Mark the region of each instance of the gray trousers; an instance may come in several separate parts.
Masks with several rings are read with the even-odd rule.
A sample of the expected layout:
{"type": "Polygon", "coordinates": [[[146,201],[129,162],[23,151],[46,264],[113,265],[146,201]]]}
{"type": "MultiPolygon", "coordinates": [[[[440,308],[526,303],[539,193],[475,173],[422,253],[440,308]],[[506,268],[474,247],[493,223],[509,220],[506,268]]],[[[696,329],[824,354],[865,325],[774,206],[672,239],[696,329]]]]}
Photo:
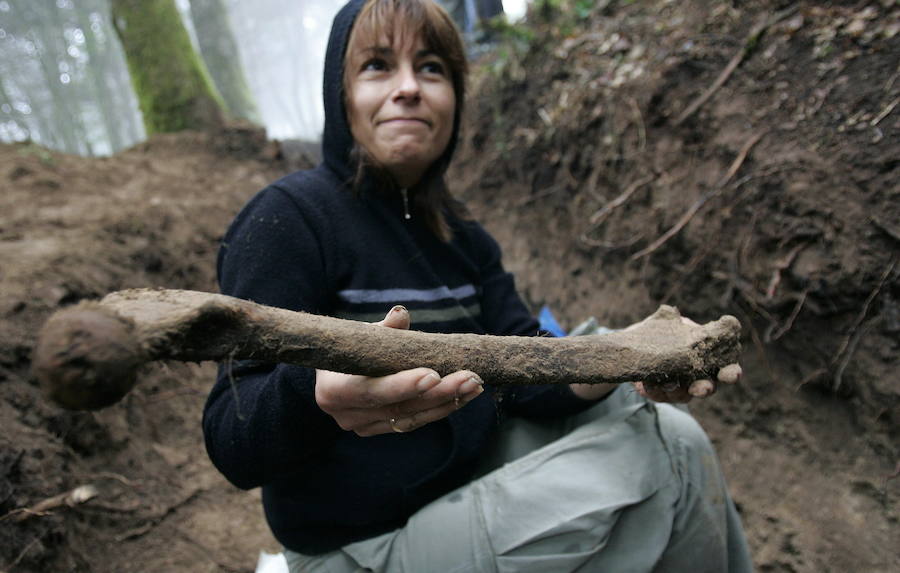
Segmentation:
{"type": "Polygon", "coordinates": [[[537,423],[521,420],[504,430],[489,464],[496,468],[417,511],[402,528],[316,557],[285,551],[291,573],[406,572],[504,572],[717,573],[743,573],[752,571],[752,564],[736,510],[728,494],[713,448],[703,430],[689,414],[673,405],[649,403],[626,384],[583,414],[553,423],[537,423]]]}

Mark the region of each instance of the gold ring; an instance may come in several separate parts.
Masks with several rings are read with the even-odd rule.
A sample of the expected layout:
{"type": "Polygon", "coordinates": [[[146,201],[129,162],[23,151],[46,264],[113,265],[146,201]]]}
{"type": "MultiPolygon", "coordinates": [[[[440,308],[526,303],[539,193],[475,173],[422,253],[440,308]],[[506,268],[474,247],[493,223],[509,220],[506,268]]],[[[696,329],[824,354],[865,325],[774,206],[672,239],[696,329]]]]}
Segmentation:
{"type": "Polygon", "coordinates": [[[397,424],[397,422],[396,418],[390,418],[389,423],[392,430],[397,433],[403,433],[406,431],[397,427],[396,422],[397,424]]]}

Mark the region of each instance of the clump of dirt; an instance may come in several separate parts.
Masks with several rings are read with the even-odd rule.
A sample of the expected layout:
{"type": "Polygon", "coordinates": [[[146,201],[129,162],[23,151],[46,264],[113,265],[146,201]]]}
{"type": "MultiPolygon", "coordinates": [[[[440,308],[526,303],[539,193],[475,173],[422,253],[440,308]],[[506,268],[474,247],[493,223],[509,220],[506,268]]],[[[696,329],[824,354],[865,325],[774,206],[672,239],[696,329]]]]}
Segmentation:
{"type": "Polygon", "coordinates": [[[746,525],[758,568],[764,571],[886,571],[898,568],[898,483],[900,388],[896,372],[900,330],[898,140],[900,80],[900,10],[894,2],[814,3],[654,2],[605,2],[563,14],[545,2],[531,12],[533,27],[500,29],[507,42],[482,66],[459,160],[454,171],[455,186],[504,247],[507,267],[517,275],[519,289],[534,305],[549,304],[570,328],[589,314],[612,326],[624,326],[667,302],[703,322],[725,313],[736,315],[745,325],[744,383],[693,408],[717,445],[746,525]]]}
{"type": "Polygon", "coordinates": [[[112,158],[89,159],[59,154],[31,145],[0,145],[0,274],[0,482],[0,570],[9,571],[146,571],[249,570],[260,550],[276,548],[261,515],[258,493],[239,492],[227,484],[206,459],[200,427],[203,399],[214,377],[213,365],[170,364],[146,369],[140,387],[117,406],[97,412],[66,412],[45,402],[29,372],[29,360],[37,330],[52,311],[85,298],[92,299],[121,288],[161,286],[215,291],[215,252],[229,221],[254,192],[288,169],[273,157],[278,152],[259,130],[235,126],[214,134],[162,135],[112,158]],[[96,486],[100,495],[81,505],[32,515],[22,509],[86,483],[96,486]]]}

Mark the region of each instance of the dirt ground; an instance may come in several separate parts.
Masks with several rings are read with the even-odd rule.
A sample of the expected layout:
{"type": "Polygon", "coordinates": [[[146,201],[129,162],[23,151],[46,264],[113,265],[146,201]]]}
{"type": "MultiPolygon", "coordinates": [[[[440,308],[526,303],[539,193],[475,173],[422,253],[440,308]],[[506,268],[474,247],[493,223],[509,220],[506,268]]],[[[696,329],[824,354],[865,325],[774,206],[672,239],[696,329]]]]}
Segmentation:
{"type": "MultiPolygon", "coordinates": [[[[884,572],[900,570],[900,440],[900,380],[896,373],[900,327],[898,158],[900,19],[896,2],[774,3],[659,2],[597,2],[595,11],[567,19],[550,13],[529,33],[505,31],[503,48],[478,68],[460,155],[452,173],[453,187],[504,246],[507,264],[530,305],[549,304],[567,328],[591,314],[610,326],[625,326],[667,301],[701,322],[732,313],[744,324],[743,382],[692,408],[716,444],[760,572],[884,572]],[[692,115],[679,119],[741,52],[740,64],[692,115]]],[[[66,412],[44,402],[29,371],[29,358],[38,328],[52,310],[117,289],[144,286],[213,290],[216,244],[238,208],[268,181],[305,163],[286,159],[256,130],[235,126],[219,133],[164,135],[110,158],[89,159],[60,155],[29,144],[0,147],[0,572],[252,571],[259,551],[278,549],[263,521],[258,492],[242,492],[227,484],[206,459],[199,421],[213,365],[169,364],[148,367],[135,391],[115,407],[92,413],[66,412]],[[83,484],[95,485],[99,495],[84,504],[34,514],[21,510],[83,484]]]]}
{"type": "Polygon", "coordinates": [[[777,3],[637,2],[607,4],[608,8],[574,22],[550,14],[530,39],[509,32],[508,50],[483,72],[457,171],[464,197],[505,248],[507,267],[517,274],[519,291],[533,304],[550,304],[570,328],[589,314],[614,327],[630,324],[666,301],[701,322],[732,313],[745,325],[744,382],[692,408],[715,442],[745,523],[759,571],[900,571],[900,529],[898,525],[900,384],[898,373],[900,213],[898,114],[898,6],[893,2],[777,3]],[[701,99],[723,76],[725,80],[706,100],[701,99]]]}
{"type": "Polygon", "coordinates": [[[35,146],[0,146],[0,164],[4,181],[0,225],[0,313],[0,515],[87,483],[99,489],[98,497],[74,509],[55,511],[16,522],[15,512],[0,522],[0,571],[251,571],[259,551],[278,549],[263,520],[258,492],[242,492],[227,484],[206,459],[199,423],[205,394],[214,376],[214,365],[170,364],[149,368],[136,391],[118,406],[93,413],[68,413],[44,402],[28,370],[30,351],[41,322],[56,308],[126,287],[159,286],[215,291],[214,265],[217,242],[237,210],[258,189],[291,167],[275,158],[275,149],[259,131],[236,127],[222,133],[161,136],[109,159],[87,159],[51,153],[35,146]]]}

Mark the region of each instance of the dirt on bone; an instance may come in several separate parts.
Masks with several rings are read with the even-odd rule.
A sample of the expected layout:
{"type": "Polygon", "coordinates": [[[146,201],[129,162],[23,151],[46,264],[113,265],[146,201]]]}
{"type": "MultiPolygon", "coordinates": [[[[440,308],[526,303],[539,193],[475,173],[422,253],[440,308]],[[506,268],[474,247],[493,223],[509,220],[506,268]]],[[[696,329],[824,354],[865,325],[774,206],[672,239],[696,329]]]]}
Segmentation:
{"type": "Polygon", "coordinates": [[[137,370],[146,359],[130,323],[96,303],[85,302],[74,307],[60,311],[51,316],[42,328],[32,357],[32,370],[47,398],[65,408],[93,410],[109,406],[119,401],[137,383],[137,370]]]}

